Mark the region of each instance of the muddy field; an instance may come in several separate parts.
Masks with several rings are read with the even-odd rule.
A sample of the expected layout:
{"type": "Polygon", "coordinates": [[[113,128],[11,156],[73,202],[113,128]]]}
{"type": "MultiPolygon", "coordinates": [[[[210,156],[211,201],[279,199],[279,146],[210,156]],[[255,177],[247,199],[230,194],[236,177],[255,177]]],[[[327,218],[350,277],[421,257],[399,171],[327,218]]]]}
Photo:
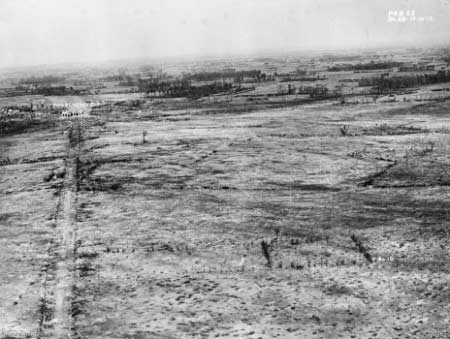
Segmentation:
{"type": "Polygon", "coordinates": [[[449,190],[450,102],[343,105],[325,102],[255,110],[199,109],[179,110],[164,105],[144,112],[123,107],[110,114],[35,125],[0,136],[0,338],[301,338],[450,338],[449,190]]]}

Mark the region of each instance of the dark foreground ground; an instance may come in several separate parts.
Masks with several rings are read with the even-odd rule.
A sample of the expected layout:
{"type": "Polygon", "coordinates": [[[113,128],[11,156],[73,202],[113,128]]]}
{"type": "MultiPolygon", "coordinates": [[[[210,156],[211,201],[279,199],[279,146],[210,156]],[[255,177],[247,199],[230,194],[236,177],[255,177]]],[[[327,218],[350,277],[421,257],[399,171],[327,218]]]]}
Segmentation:
{"type": "Polygon", "coordinates": [[[450,338],[449,186],[450,102],[420,104],[402,103],[343,106],[327,102],[285,108],[240,112],[183,110],[123,115],[119,118],[99,116],[38,126],[0,137],[0,203],[0,338],[175,338],[450,338]]]}

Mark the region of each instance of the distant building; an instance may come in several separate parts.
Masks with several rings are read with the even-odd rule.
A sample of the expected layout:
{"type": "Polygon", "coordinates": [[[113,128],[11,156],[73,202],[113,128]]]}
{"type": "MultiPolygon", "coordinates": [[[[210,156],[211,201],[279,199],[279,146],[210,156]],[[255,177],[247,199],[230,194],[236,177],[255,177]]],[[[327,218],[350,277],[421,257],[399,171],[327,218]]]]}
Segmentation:
{"type": "Polygon", "coordinates": [[[61,114],[61,118],[65,118],[80,117],[88,116],[92,109],[90,104],[84,103],[76,103],[72,104],[63,104],[64,109],[62,110],[61,114]]]}

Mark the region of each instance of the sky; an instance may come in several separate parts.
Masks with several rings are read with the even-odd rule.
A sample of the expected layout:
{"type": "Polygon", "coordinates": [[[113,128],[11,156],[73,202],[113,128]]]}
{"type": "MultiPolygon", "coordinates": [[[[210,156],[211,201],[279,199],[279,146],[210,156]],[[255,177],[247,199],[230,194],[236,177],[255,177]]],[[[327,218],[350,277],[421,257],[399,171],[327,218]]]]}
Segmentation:
{"type": "Polygon", "coordinates": [[[226,56],[257,53],[263,51],[280,53],[316,49],[367,48],[381,46],[421,46],[427,44],[450,43],[450,0],[128,0],[0,0],[0,68],[33,65],[143,58],[156,58],[192,56],[226,56]],[[388,22],[388,12],[414,10],[416,18],[423,17],[428,21],[388,22]]]}

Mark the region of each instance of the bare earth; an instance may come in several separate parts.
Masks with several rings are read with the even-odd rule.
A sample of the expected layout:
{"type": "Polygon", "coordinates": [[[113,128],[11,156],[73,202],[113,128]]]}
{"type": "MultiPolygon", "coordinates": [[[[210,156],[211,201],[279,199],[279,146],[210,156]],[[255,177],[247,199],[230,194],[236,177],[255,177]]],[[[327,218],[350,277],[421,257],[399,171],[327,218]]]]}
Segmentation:
{"type": "Polygon", "coordinates": [[[119,117],[92,116],[36,127],[23,132],[0,137],[1,158],[10,160],[0,165],[0,338],[269,338],[450,338],[449,187],[450,101],[431,103],[389,103],[345,106],[328,102],[247,112],[165,109],[146,113],[131,111],[119,117]],[[356,235],[371,258],[361,253],[351,235],[356,235]],[[340,130],[343,125],[349,126],[345,135],[340,130]]]}

